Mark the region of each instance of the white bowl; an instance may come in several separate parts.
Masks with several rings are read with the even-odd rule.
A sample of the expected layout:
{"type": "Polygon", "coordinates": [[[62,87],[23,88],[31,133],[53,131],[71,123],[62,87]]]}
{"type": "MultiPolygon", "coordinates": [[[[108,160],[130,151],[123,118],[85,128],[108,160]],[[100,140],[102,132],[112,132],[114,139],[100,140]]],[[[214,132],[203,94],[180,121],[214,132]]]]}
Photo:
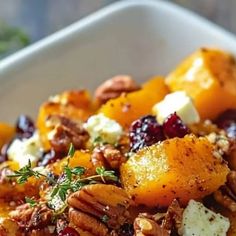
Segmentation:
{"type": "Polygon", "coordinates": [[[79,88],[83,87],[93,89],[102,81],[116,74],[130,74],[137,80],[142,81],[153,75],[160,74],[164,75],[168,72],[189,53],[202,46],[216,46],[230,51],[236,55],[236,40],[231,34],[204,19],[177,6],[163,1],[142,1],[125,1],[119,2],[99,11],[88,17],[17,53],[0,62],[0,120],[13,122],[19,114],[27,114],[35,116],[39,106],[48,96],[66,89],[79,88]]]}

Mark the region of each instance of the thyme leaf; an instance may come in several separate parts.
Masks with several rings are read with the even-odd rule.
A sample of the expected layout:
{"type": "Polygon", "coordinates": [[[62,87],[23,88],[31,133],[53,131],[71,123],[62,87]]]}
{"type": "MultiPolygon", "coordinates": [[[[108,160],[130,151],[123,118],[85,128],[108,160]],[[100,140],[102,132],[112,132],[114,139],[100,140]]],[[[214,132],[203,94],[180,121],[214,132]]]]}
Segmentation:
{"type": "Polygon", "coordinates": [[[37,203],[34,199],[27,197],[25,197],[25,202],[29,204],[31,208],[32,207],[34,207],[38,204],[37,203]]]}

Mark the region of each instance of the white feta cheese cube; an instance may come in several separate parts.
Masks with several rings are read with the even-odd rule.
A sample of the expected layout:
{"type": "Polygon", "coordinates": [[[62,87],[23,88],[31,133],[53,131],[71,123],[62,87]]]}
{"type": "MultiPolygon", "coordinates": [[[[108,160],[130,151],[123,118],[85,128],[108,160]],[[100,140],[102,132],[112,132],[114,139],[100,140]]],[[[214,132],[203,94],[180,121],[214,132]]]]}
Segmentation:
{"type": "Polygon", "coordinates": [[[187,94],[183,91],[179,91],[177,92],[171,93],[165,96],[165,98],[160,102],[154,105],[152,109],[153,113],[156,115],[158,123],[162,124],[167,117],[171,114],[175,112],[177,113],[177,114],[183,121],[186,124],[196,123],[200,121],[200,118],[198,113],[190,97],[186,95],[187,94]]]}
{"type": "Polygon", "coordinates": [[[39,137],[38,133],[36,132],[31,138],[22,140],[16,139],[13,142],[10,146],[7,152],[9,160],[15,161],[15,162],[19,163],[20,168],[28,164],[29,160],[31,161],[32,166],[35,166],[42,154],[43,150],[39,137]]]}
{"type": "Polygon", "coordinates": [[[98,138],[99,138],[104,142],[112,144],[115,144],[120,138],[123,132],[123,130],[121,126],[114,120],[111,119],[107,117],[102,114],[92,115],[88,120],[87,123],[84,124],[84,127],[88,132],[91,138],[92,143],[93,142],[98,138]]]}
{"type": "Polygon", "coordinates": [[[185,236],[219,236],[226,236],[226,234],[230,226],[230,223],[228,219],[220,214],[218,214],[212,211],[205,207],[202,203],[194,201],[195,200],[190,200],[188,205],[184,211],[183,214],[183,218],[181,228],[179,234],[185,236]]]}

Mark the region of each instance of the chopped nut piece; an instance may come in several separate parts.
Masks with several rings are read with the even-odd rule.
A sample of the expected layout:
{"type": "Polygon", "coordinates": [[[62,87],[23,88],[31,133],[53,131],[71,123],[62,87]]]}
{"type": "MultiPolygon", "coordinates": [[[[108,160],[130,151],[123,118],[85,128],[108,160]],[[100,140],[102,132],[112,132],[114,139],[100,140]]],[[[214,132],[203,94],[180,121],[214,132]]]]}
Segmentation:
{"type": "Polygon", "coordinates": [[[67,220],[63,219],[58,219],[56,223],[56,230],[59,235],[60,230],[61,231],[68,226],[68,224],[67,220]]]}
{"type": "Polygon", "coordinates": [[[29,229],[35,229],[42,228],[46,226],[51,223],[51,221],[53,213],[46,205],[42,205],[34,207],[30,207],[29,204],[25,204],[16,208],[16,210],[12,211],[10,214],[11,218],[15,220],[18,224],[20,228],[29,229]]]}
{"type": "Polygon", "coordinates": [[[95,97],[100,104],[103,104],[109,100],[120,96],[122,93],[126,93],[138,90],[140,88],[139,87],[131,77],[126,75],[118,75],[120,76],[116,76],[106,81],[97,88],[95,92],[95,97]]]}
{"type": "Polygon", "coordinates": [[[106,223],[109,227],[114,229],[118,228],[126,221],[129,216],[129,214],[127,210],[130,204],[130,201],[125,191],[122,189],[112,185],[98,184],[88,185],[84,187],[80,190],[70,195],[68,199],[68,204],[74,208],[89,214],[96,217],[102,221],[106,215],[106,223]]]}
{"type": "MultiPolygon", "coordinates": [[[[174,199],[168,208],[166,212],[167,213],[161,213],[159,212],[153,215],[147,213],[143,213],[139,214],[138,218],[149,220],[151,220],[151,222],[155,222],[157,224],[161,231],[159,232],[163,232],[165,233],[164,235],[170,235],[170,232],[178,232],[181,226],[183,213],[183,209],[180,207],[179,202],[175,199],[174,199]]],[[[162,235],[162,234],[156,234],[158,235],[162,235]]]]}
{"type": "Polygon", "coordinates": [[[233,212],[236,212],[236,202],[231,199],[227,194],[222,194],[224,193],[220,190],[218,190],[214,193],[214,197],[216,201],[226,208],[233,212]]]}
{"type": "Polygon", "coordinates": [[[227,179],[227,183],[214,193],[214,197],[216,201],[226,208],[233,212],[236,212],[236,171],[232,171],[228,174],[227,179]]]}
{"type": "Polygon", "coordinates": [[[175,199],[174,199],[171,204],[168,208],[167,212],[162,223],[163,228],[170,230],[174,228],[178,231],[178,230],[181,226],[183,214],[183,208],[180,207],[179,202],[175,199]]]}
{"type": "Polygon", "coordinates": [[[226,161],[228,162],[228,166],[229,166],[231,170],[235,170],[236,172],[236,139],[232,139],[231,137],[230,142],[230,146],[229,151],[226,155],[226,161]]]}
{"type": "Polygon", "coordinates": [[[108,229],[103,223],[92,217],[80,211],[70,208],[69,213],[69,217],[70,223],[71,223],[80,229],[88,232],[92,235],[97,236],[107,236],[108,234],[108,229]]]}
{"type": "Polygon", "coordinates": [[[122,163],[123,163],[127,160],[126,159],[122,153],[117,149],[113,146],[108,144],[100,147],[97,147],[95,148],[91,158],[94,165],[97,166],[107,166],[113,169],[118,169],[122,163]]]}
{"type": "Polygon", "coordinates": [[[48,127],[52,127],[54,129],[49,133],[48,137],[52,147],[56,152],[62,153],[66,153],[68,150],[70,143],[72,143],[76,149],[84,148],[86,143],[89,138],[87,131],[83,128],[81,124],[75,122],[63,116],[57,115],[52,115],[50,116],[49,116],[46,122],[48,127]]]}
{"type": "Polygon", "coordinates": [[[219,128],[209,120],[205,120],[204,122],[201,122],[189,125],[189,127],[192,133],[193,133],[197,136],[202,136],[209,135],[211,133],[219,133],[219,128]]]}
{"type": "Polygon", "coordinates": [[[213,132],[207,135],[207,139],[213,144],[215,149],[213,155],[218,159],[222,159],[222,157],[223,155],[228,153],[229,151],[230,146],[230,142],[226,135],[222,134],[218,134],[213,132]]]}
{"type": "Polygon", "coordinates": [[[165,229],[159,225],[154,221],[150,219],[146,218],[139,218],[139,217],[135,219],[134,223],[135,235],[138,236],[169,236],[170,234],[170,232],[169,232],[165,229]]]}
{"type": "Polygon", "coordinates": [[[236,171],[231,171],[227,176],[227,181],[228,185],[233,193],[234,193],[234,194],[236,198],[236,171]]]}

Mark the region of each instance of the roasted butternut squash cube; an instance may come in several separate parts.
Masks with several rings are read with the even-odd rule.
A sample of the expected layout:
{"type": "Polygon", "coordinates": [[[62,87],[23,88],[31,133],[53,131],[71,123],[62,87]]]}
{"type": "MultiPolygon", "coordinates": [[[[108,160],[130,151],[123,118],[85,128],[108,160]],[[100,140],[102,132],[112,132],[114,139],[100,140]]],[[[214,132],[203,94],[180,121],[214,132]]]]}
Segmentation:
{"type": "MultiPolygon", "coordinates": [[[[70,158],[69,163],[69,167],[73,168],[76,167],[84,167],[86,170],[85,174],[87,175],[91,175],[95,173],[95,168],[96,168],[93,164],[91,160],[91,153],[86,151],[76,151],[73,156],[73,157],[70,158]]],[[[54,163],[49,166],[50,170],[55,174],[60,175],[63,171],[65,166],[67,165],[68,159],[67,157],[64,158],[54,163]]]]}
{"type": "Polygon", "coordinates": [[[88,117],[94,113],[96,108],[87,90],[80,90],[78,91],[66,91],[61,94],[55,96],[51,98],[51,100],[44,103],[40,107],[38,116],[37,121],[37,125],[42,143],[46,150],[50,149],[51,146],[49,141],[48,134],[52,131],[52,127],[48,127],[46,122],[49,116],[54,115],[60,115],[75,121],[85,121],[88,117]]]}
{"type": "Polygon", "coordinates": [[[121,125],[125,128],[128,128],[133,121],[137,119],[141,116],[146,115],[151,113],[151,110],[154,104],[162,100],[168,92],[167,86],[165,85],[164,78],[156,77],[143,84],[142,89],[126,94],[120,96],[120,97],[110,100],[100,108],[99,113],[103,113],[106,116],[117,121],[121,125]]]}
{"type": "Polygon", "coordinates": [[[197,51],[185,60],[171,73],[166,77],[166,83],[171,91],[183,90],[192,98],[197,109],[202,119],[215,119],[220,113],[229,108],[236,108],[236,64],[234,58],[228,53],[215,49],[204,49],[204,48],[197,51]]]}
{"type": "Polygon", "coordinates": [[[39,195],[40,186],[44,180],[44,178],[37,179],[34,177],[30,177],[27,182],[23,184],[19,184],[12,180],[13,181],[4,181],[4,182],[0,184],[0,199],[3,199],[8,201],[15,200],[13,201],[24,200],[26,195],[28,197],[33,197],[33,195],[36,199],[39,195]]]}
{"type": "Polygon", "coordinates": [[[2,146],[6,143],[10,141],[13,137],[15,133],[15,128],[9,125],[4,123],[0,123],[0,150],[2,146]]]}
{"type": "Polygon", "coordinates": [[[227,174],[229,170],[226,164],[221,159],[217,159],[213,154],[214,150],[214,146],[204,137],[198,138],[193,135],[187,135],[183,138],[175,138],[164,141],[142,149],[131,157],[126,163],[121,166],[121,180],[124,188],[132,198],[136,204],[143,204],[149,206],[167,206],[171,203],[173,199],[177,198],[182,204],[186,204],[191,199],[199,199],[213,192],[225,183],[227,174]]]}

